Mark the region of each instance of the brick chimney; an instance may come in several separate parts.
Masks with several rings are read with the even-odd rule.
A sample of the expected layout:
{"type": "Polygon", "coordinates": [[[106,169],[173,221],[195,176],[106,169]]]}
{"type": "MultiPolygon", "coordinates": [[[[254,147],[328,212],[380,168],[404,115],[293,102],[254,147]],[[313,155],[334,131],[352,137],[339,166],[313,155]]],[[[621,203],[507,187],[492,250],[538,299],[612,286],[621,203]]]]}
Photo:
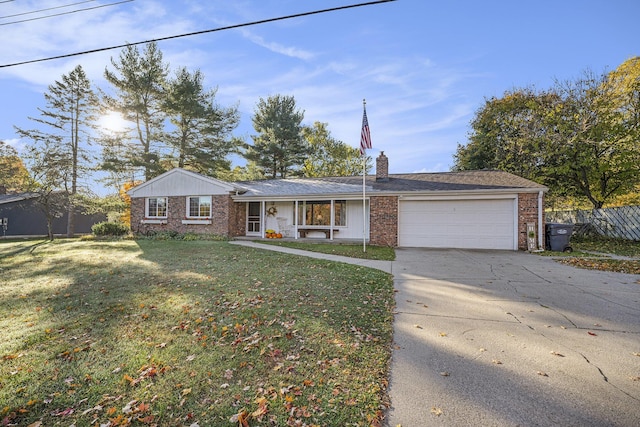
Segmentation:
{"type": "Polygon", "coordinates": [[[380,154],[376,159],[376,181],[385,182],[389,180],[388,175],[388,159],[382,150],[380,154]]]}

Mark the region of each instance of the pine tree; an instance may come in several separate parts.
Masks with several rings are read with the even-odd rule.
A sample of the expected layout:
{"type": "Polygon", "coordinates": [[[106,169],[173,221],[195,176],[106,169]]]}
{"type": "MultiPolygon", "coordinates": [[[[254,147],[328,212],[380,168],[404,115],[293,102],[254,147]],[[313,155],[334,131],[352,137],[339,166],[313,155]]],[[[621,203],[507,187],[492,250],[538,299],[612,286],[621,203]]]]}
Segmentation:
{"type": "Polygon", "coordinates": [[[103,101],[106,109],[120,113],[124,119],[132,123],[133,127],[129,134],[107,135],[102,139],[103,149],[103,159],[102,168],[117,174],[124,174],[130,180],[136,171],[142,170],[146,181],[162,173],[161,156],[162,147],[161,140],[163,125],[166,116],[162,109],[165,85],[169,67],[163,63],[162,53],[158,48],[156,43],[148,43],[143,53],[139,52],[136,46],[130,45],[123,49],[118,59],[110,59],[114,70],[105,69],[104,76],[116,92],[113,96],[105,95],[103,101]]]}
{"type": "Polygon", "coordinates": [[[255,114],[252,120],[254,129],[259,133],[253,137],[254,144],[248,147],[244,157],[248,160],[253,161],[262,168],[266,176],[273,178],[286,178],[292,175],[300,175],[302,167],[308,153],[308,146],[302,136],[302,127],[301,123],[304,118],[304,112],[297,109],[295,100],[293,96],[274,95],[265,100],[260,97],[255,114]]]}
{"type": "Polygon", "coordinates": [[[175,77],[169,81],[163,106],[173,126],[173,130],[166,135],[167,141],[175,151],[176,163],[178,167],[191,169],[212,176],[218,176],[221,171],[230,171],[230,161],[226,158],[230,154],[238,151],[239,143],[230,133],[237,127],[239,120],[238,108],[225,108],[218,106],[215,102],[216,90],[205,91],[203,87],[204,75],[198,70],[192,73],[183,67],[177,71],[175,77]]]}
{"type": "Polygon", "coordinates": [[[19,135],[33,141],[31,158],[34,159],[34,152],[47,152],[47,157],[37,157],[38,175],[42,177],[46,183],[45,188],[52,192],[63,192],[68,205],[67,237],[73,237],[75,229],[76,196],[79,190],[80,179],[91,167],[92,159],[87,148],[91,141],[91,134],[96,118],[97,98],[90,82],[81,66],[79,64],[75,69],[50,86],[45,94],[46,108],[40,110],[41,118],[29,118],[42,126],[37,129],[28,130],[16,128],[19,135]]]}

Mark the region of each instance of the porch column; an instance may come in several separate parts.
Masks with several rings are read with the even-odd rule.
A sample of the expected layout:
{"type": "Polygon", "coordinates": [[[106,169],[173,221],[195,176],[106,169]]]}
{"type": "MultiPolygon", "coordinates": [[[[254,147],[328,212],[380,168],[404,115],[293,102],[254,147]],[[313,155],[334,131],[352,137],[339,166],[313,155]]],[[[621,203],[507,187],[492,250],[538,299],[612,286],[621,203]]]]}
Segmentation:
{"type": "Polygon", "coordinates": [[[297,240],[298,238],[298,212],[299,208],[298,204],[298,200],[295,200],[294,209],[294,239],[297,240]]]}
{"type": "Polygon", "coordinates": [[[333,225],[335,222],[335,214],[334,210],[335,200],[331,198],[330,205],[330,222],[329,226],[330,234],[330,240],[332,241],[334,237],[334,232],[333,225]]]}
{"type": "Polygon", "coordinates": [[[266,202],[261,200],[260,204],[261,208],[260,209],[260,218],[261,228],[260,226],[261,234],[261,238],[263,238],[264,239],[266,235],[265,231],[266,225],[266,219],[265,215],[266,207],[266,202]]]}

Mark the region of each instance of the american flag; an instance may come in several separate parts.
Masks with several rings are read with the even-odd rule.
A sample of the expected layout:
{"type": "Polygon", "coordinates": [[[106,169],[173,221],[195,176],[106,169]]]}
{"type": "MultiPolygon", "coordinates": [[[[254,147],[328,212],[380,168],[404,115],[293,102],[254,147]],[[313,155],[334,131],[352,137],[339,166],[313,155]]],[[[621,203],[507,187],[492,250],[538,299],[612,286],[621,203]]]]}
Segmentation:
{"type": "Polygon", "coordinates": [[[365,156],[365,149],[371,149],[372,147],[370,132],[366,112],[366,107],[362,107],[364,108],[361,134],[360,149],[361,155],[365,156]]]}

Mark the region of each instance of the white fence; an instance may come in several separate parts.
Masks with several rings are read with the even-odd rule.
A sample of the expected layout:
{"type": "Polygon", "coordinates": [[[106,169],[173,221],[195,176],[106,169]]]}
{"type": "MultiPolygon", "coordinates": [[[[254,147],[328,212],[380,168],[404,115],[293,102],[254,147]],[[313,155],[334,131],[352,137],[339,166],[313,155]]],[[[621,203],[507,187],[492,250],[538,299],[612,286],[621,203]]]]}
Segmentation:
{"type": "Polygon", "coordinates": [[[576,224],[577,228],[575,231],[579,233],[593,233],[608,237],[630,240],[640,241],[640,206],[626,206],[622,207],[588,210],[560,211],[546,212],[546,222],[550,222],[570,224],[576,224]]]}

